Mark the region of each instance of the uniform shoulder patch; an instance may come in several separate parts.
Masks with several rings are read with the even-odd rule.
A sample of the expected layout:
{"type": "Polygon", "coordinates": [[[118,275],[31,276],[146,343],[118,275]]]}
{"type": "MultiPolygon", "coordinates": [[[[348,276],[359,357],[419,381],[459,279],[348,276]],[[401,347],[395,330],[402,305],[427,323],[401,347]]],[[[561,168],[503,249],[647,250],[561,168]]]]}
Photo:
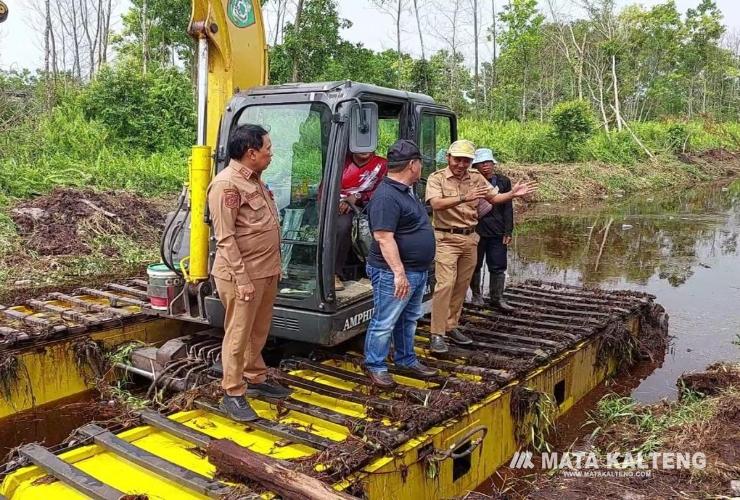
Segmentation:
{"type": "Polygon", "coordinates": [[[240,195],[238,190],[233,188],[228,188],[223,190],[223,201],[225,206],[230,209],[233,209],[238,207],[240,203],[240,195]]]}

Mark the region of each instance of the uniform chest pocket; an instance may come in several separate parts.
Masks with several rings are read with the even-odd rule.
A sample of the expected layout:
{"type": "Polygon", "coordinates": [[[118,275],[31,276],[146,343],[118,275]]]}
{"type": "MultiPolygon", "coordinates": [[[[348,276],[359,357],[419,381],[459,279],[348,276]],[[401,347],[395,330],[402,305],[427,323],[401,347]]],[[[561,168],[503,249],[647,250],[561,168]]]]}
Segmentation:
{"type": "Polygon", "coordinates": [[[264,223],[268,220],[269,210],[266,200],[261,196],[252,194],[252,195],[247,197],[245,205],[247,206],[246,215],[247,219],[250,224],[264,223]]]}

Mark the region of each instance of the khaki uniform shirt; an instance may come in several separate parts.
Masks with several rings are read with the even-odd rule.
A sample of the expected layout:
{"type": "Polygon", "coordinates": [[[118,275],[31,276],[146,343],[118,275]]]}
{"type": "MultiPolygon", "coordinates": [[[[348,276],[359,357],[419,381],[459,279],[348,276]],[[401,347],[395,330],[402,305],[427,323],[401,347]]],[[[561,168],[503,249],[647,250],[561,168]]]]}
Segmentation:
{"type": "Polygon", "coordinates": [[[213,276],[226,280],[233,280],[239,285],[245,285],[256,279],[271,277],[281,273],[280,243],[280,231],[278,211],[272,195],[256,173],[232,159],[228,166],[213,179],[208,189],[208,202],[217,244],[216,255],[211,272],[213,276]]]}
{"type": "MultiPolygon", "coordinates": [[[[451,197],[457,199],[479,186],[489,188],[489,195],[492,196],[498,193],[498,188],[492,185],[484,176],[474,169],[469,169],[461,180],[453,175],[452,171],[448,167],[430,174],[427,180],[426,191],[426,201],[438,197],[447,198],[451,197]]],[[[462,228],[470,228],[478,223],[478,208],[479,200],[472,200],[445,210],[434,210],[433,215],[433,224],[435,228],[443,229],[462,228]]]]}

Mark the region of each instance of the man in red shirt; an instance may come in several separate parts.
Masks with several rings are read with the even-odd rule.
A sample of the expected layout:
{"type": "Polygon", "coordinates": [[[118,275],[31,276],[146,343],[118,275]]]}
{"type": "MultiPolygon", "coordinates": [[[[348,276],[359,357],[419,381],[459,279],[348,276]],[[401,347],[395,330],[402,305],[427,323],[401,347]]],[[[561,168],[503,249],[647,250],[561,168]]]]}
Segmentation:
{"type": "Polygon", "coordinates": [[[387,173],[387,160],[372,153],[351,153],[346,160],[342,174],[339,209],[336,246],[337,250],[335,264],[335,291],[344,290],[342,279],[342,271],[352,247],[351,231],[354,212],[353,206],[361,209],[366,206],[375,190],[387,173]]]}

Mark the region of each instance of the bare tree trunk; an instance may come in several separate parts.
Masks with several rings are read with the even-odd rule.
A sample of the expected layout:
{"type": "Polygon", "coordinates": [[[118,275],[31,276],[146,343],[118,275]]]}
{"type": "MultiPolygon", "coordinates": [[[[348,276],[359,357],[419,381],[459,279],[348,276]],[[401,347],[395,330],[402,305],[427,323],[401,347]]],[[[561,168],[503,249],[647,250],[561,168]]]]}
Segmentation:
{"type": "Polygon", "coordinates": [[[103,45],[101,61],[102,63],[106,63],[107,61],[108,48],[110,39],[110,22],[112,10],[112,0],[108,0],[107,5],[105,17],[103,39],[103,45]]]}
{"type": "Polygon", "coordinates": [[[45,0],[44,9],[45,18],[44,41],[44,70],[47,77],[48,77],[50,70],[50,60],[51,44],[50,40],[51,36],[51,28],[50,5],[50,0],[45,0]]]}
{"type": "MultiPolygon", "coordinates": [[[[296,30],[296,35],[300,34],[301,28],[301,19],[304,1],[305,0],[298,0],[297,8],[296,13],[294,25],[296,30]]],[[[292,75],[292,81],[297,83],[298,79],[298,67],[299,63],[298,58],[294,56],[293,62],[292,75]]]]}
{"type": "Polygon", "coordinates": [[[73,66],[73,72],[80,81],[81,79],[81,68],[80,45],[80,40],[78,34],[78,15],[76,1],[72,0],[71,3],[71,8],[72,22],[71,26],[73,37],[73,53],[74,57],[73,66]]]}
{"type": "MultiPolygon", "coordinates": [[[[491,66],[491,91],[493,94],[493,91],[497,85],[497,22],[496,15],[495,0],[491,0],[492,18],[492,38],[493,48],[491,66]]],[[[493,118],[495,110],[493,98],[491,98],[491,115],[493,118]]]]}
{"type": "Polygon", "coordinates": [[[89,58],[88,79],[92,79],[95,68],[95,61],[93,40],[90,31],[90,14],[88,0],[80,0],[79,2],[81,23],[82,23],[82,30],[86,40],[87,44],[89,58]]]}
{"type": "Polygon", "coordinates": [[[397,0],[397,9],[395,18],[396,32],[397,49],[398,65],[398,75],[397,88],[401,89],[402,80],[402,76],[403,60],[401,50],[401,26],[402,0],[397,0]]]}
{"type": "Polygon", "coordinates": [[[147,0],[143,0],[141,12],[141,21],[142,43],[142,70],[143,74],[147,74],[148,69],[149,53],[149,40],[148,38],[149,34],[148,30],[147,11],[148,3],[147,5],[147,0]]]}
{"type": "Polygon", "coordinates": [[[478,14],[478,0],[472,0],[473,14],[474,45],[474,92],[476,104],[475,114],[479,114],[479,109],[480,97],[479,90],[480,86],[479,77],[479,37],[478,14]]]}
{"type": "Polygon", "coordinates": [[[283,11],[284,0],[277,0],[277,8],[276,19],[275,30],[273,40],[273,46],[277,46],[278,42],[281,24],[281,15],[283,11]]]}
{"type": "Polygon", "coordinates": [[[419,15],[418,0],[413,0],[417,29],[419,35],[421,52],[422,60],[426,61],[425,52],[425,46],[423,36],[423,31],[421,25],[420,17],[419,15]]]}
{"type": "Polygon", "coordinates": [[[62,71],[66,72],[67,68],[67,42],[66,44],[67,37],[65,37],[65,31],[67,31],[66,26],[68,24],[63,21],[64,19],[61,2],[57,3],[58,19],[62,20],[61,27],[59,31],[60,40],[62,56],[61,60],[62,64],[61,65],[62,71]]]}
{"type": "Polygon", "coordinates": [[[616,68],[616,56],[612,53],[611,60],[611,67],[613,84],[614,100],[614,111],[616,115],[617,127],[619,131],[621,131],[623,122],[621,114],[619,95],[619,88],[617,75],[616,68]]]}

